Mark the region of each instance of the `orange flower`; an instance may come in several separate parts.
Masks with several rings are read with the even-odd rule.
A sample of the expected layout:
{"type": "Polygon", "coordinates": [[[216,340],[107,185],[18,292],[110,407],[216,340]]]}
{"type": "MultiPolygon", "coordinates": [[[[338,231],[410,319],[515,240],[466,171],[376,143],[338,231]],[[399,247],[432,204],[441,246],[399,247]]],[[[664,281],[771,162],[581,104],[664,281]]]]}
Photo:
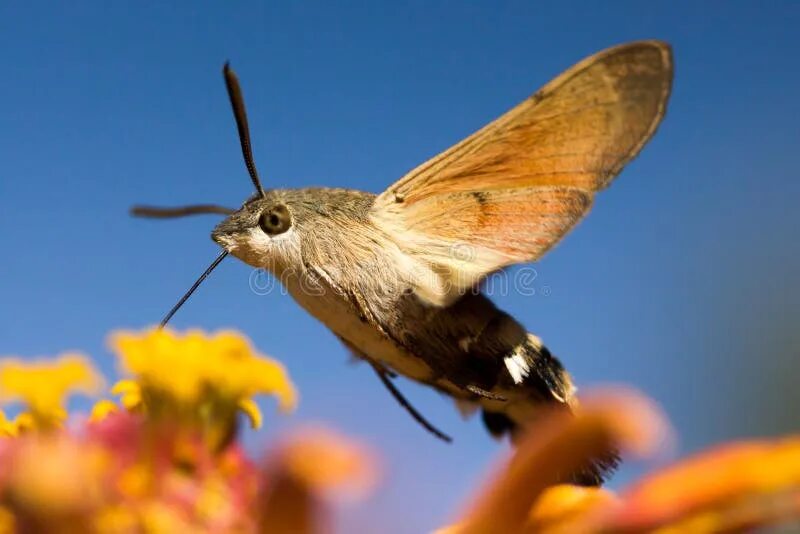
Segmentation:
{"type": "Polygon", "coordinates": [[[566,484],[561,484],[546,489],[535,502],[528,519],[528,528],[534,531],[548,534],[578,532],[578,527],[584,523],[586,518],[618,505],[619,499],[610,491],[596,487],[583,487],[566,484]]]}
{"type": "Polygon", "coordinates": [[[636,532],[681,533],[738,532],[758,527],[800,520],[800,437],[730,444],[715,448],[648,476],[618,497],[605,490],[553,484],[559,473],[568,472],[606,450],[617,448],[640,454],[652,453],[666,436],[666,423],[649,401],[633,393],[617,393],[594,398],[585,403],[574,417],[553,413],[539,424],[522,442],[508,463],[500,468],[495,479],[478,497],[461,522],[442,532],[480,534],[497,532],[580,533],[636,532]]]}
{"type": "Polygon", "coordinates": [[[599,395],[585,400],[574,416],[559,410],[542,419],[533,431],[523,438],[513,455],[494,480],[467,511],[465,519],[457,528],[458,533],[521,532],[528,524],[532,506],[545,490],[564,479],[564,475],[580,469],[595,458],[607,456],[616,449],[633,452],[641,455],[650,453],[665,442],[668,434],[666,421],[653,404],[642,396],[631,393],[616,392],[599,395]]]}
{"type": "Polygon", "coordinates": [[[741,442],[720,446],[694,456],[662,471],[650,475],[624,493],[621,508],[605,518],[605,524],[613,528],[629,530],[643,530],[661,526],[677,525],[701,532],[730,531],[782,522],[800,516],[800,435],[781,439],[741,442]]]}
{"type": "Polygon", "coordinates": [[[356,498],[363,496],[373,488],[377,479],[377,463],[373,455],[363,447],[333,431],[317,428],[297,432],[280,446],[268,459],[264,476],[266,484],[262,489],[257,508],[260,512],[259,521],[261,532],[289,532],[301,534],[320,531],[324,516],[324,506],[320,498],[334,489],[339,497],[347,493],[356,498]]]}

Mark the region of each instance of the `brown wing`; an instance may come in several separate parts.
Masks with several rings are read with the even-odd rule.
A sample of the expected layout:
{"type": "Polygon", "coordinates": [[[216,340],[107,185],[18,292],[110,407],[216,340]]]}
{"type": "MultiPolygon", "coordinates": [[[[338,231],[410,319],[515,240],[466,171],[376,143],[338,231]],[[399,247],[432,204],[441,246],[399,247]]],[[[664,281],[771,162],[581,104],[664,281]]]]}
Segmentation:
{"type": "Polygon", "coordinates": [[[404,252],[432,269],[438,279],[418,282],[422,293],[434,303],[442,304],[489,273],[510,264],[536,260],[563,237],[590,208],[595,191],[605,188],[650,138],[664,115],[672,81],[672,59],[669,45],[655,40],[616,46],[585,59],[553,80],[537,93],[469,137],[408,173],[377,198],[371,215],[374,222],[392,236],[404,252]]]}

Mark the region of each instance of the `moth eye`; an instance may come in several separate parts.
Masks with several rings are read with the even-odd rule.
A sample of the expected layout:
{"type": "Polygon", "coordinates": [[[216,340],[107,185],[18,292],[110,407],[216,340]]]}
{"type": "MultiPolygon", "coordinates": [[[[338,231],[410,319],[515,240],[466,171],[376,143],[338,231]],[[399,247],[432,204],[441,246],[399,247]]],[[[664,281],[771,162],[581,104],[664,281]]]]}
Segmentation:
{"type": "Polygon", "coordinates": [[[291,217],[288,210],[285,205],[277,205],[265,211],[260,215],[259,222],[260,228],[267,234],[272,236],[284,233],[291,227],[291,217]]]}

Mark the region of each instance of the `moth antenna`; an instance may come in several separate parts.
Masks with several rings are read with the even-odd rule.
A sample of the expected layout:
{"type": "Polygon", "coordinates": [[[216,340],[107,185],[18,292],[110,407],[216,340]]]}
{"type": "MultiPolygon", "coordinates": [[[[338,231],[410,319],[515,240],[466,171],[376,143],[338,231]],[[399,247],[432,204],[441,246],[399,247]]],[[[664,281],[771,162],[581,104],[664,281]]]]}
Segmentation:
{"type": "Polygon", "coordinates": [[[244,102],[240,85],[237,77],[235,73],[230,67],[229,62],[226,62],[223,69],[223,73],[232,108],[237,126],[242,152],[248,172],[257,191],[262,198],[265,197],[265,192],[261,184],[253,158],[252,153],[249,129],[244,102]]]}
{"type": "Polygon", "coordinates": [[[170,320],[178,310],[190,297],[204,280],[219,264],[229,253],[226,251],[222,251],[211,264],[200,276],[189,289],[161,320],[160,324],[160,328],[163,328],[170,320]]]}
{"type": "Polygon", "coordinates": [[[200,214],[214,214],[229,215],[235,212],[236,210],[222,206],[209,204],[203,204],[201,205],[195,205],[175,207],[134,206],[129,210],[132,216],[148,218],[174,218],[200,214]]]}
{"type": "Polygon", "coordinates": [[[448,435],[438,429],[416,410],[391,381],[387,375],[387,372],[376,365],[372,364],[373,369],[375,370],[379,378],[395,399],[419,424],[436,437],[443,441],[448,443],[452,442],[452,438],[448,435]]]}

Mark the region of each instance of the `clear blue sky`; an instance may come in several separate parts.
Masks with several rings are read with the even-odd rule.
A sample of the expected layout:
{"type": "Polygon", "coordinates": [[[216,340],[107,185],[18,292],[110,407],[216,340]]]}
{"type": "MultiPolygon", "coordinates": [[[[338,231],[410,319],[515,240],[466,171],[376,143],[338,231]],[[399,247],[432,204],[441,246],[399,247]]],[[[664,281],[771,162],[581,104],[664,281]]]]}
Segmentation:
{"type": "MultiPolygon", "coordinates": [[[[250,194],[220,73],[222,63],[229,58],[242,78],[257,159],[266,186],[330,185],[380,191],[410,168],[453,143],[513,105],[580,58],[616,43],[643,38],[662,38],[675,46],[676,74],[670,109],[658,135],[612,187],[601,195],[588,219],[538,265],[538,283],[551,289],[549,297],[510,295],[496,299],[558,353],[583,388],[611,382],[633,384],[661,402],[678,430],[681,454],[724,439],[797,430],[800,293],[799,212],[800,4],[793,2],[746,3],[598,2],[369,3],[273,3],[271,7],[249,3],[78,3],[0,6],[0,224],[3,250],[0,265],[0,353],[33,356],[74,348],[91,353],[109,376],[115,368],[103,342],[109,330],[154,324],[218,251],[208,237],[214,217],[159,223],[128,218],[127,207],[136,202],[171,204],[212,201],[235,206],[250,194]]],[[[298,414],[290,419],[266,418],[270,431],[247,438],[252,445],[300,421],[323,420],[374,445],[384,453],[388,470],[385,485],[369,505],[348,512],[342,521],[353,530],[373,530],[389,519],[385,532],[416,533],[445,522],[503,448],[486,437],[478,421],[462,422],[447,400],[417,386],[400,383],[419,408],[456,438],[450,447],[431,439],[400,410],[365,366],[353,366],[336,339],[282,294],[256,296],[248,287],[249,267],[227,259],[175,319],[175,327],[237,328],[250,335],[260,349],[285,361],[303,396],[298,414]]],[[[626,466],[614,481],[618,486],[639,472],[638,466],[626,466]]]]}

